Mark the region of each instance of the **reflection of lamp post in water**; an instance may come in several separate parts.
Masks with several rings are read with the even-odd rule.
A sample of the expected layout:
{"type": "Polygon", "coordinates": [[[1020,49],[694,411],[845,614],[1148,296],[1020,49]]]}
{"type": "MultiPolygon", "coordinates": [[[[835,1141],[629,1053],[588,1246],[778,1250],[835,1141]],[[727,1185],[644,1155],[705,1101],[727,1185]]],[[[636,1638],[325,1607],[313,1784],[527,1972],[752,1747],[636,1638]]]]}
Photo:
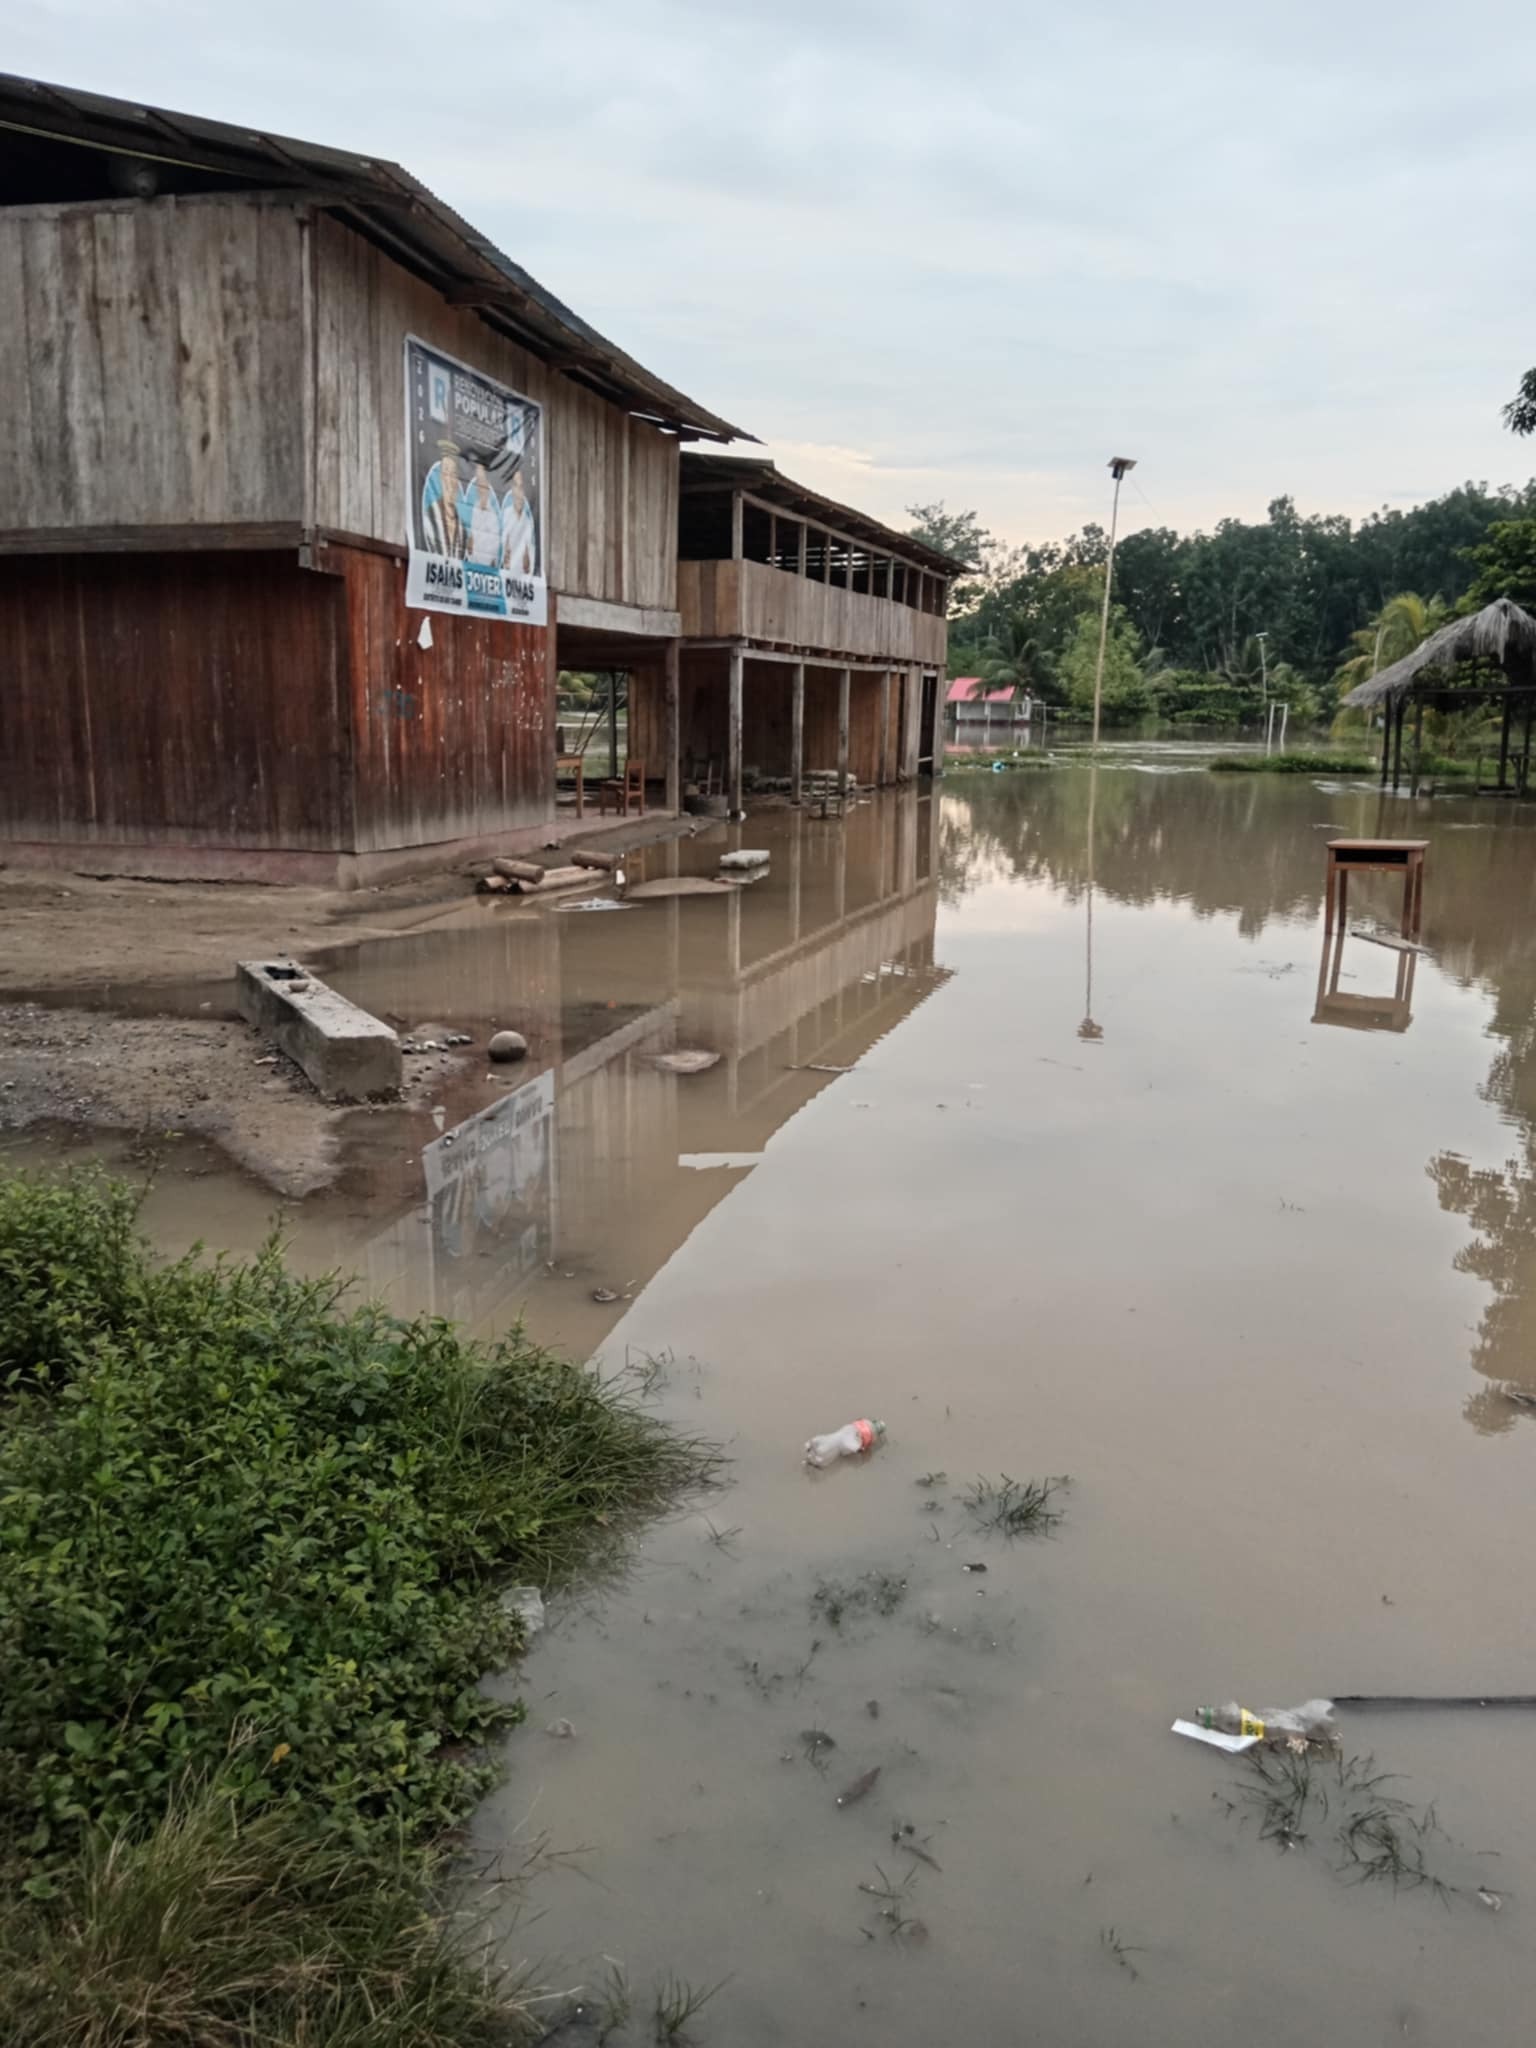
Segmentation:
{"type": "Polygon", "coordinates": [[[1095,862],[1095,817],[1098,764],[1096,758],[1090,766],[1087,838],[1086,966],[1085,1013],[1076,1035],[1085,1042],[1098,1042],[1104,1037],[1103,1027],[1094,1020],[1092,1014],[1093,944],[1093,918],[1095,862]]]}

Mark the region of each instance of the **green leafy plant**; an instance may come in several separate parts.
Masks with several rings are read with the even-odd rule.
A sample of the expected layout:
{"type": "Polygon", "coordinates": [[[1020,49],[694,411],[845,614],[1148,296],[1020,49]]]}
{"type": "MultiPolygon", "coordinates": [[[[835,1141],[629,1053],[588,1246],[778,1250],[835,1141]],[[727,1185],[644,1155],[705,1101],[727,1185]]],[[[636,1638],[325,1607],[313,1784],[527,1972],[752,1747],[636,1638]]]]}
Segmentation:
{"type": "MultiPolygon", "coordinates": [[[[138,1233],[131,1192],[90,1175],[61,1181],[0,1180],[0,1311],[9,1398],[0,1410],[0,1892],[7,1914],[0,1966],[67,1975],[90,1954],[98,1906],[123,1920],[124,1968],[144,1970],[143,2009],[172,1998],[182,1968],[212,2011],[245,1966],[227,1957],[214,1908],[224,1885],[276,1957],[342,1943],[325,1969],[347,1976],[346,1926],[363,1885],[379,1928],[423,1926],[416,1954],[463,1959],[424,1902],[440,1846],[497,1774],[488,1745],[521,1717],[521,1705],[488,1697],[479,1681],[517,1656],[523,1625],[500,1595],[508,1583],[548,1584],[616,1558],[633,1523],[709,1477],[714,1459],[588,1373],[513,1335],[479,1346],[439,1319],[404,1321],[349,1299],[339,1281],[291,1276],[274,1241],[249,1263],[155,1262],[138,1233]],[[308,1933],[255,1925],[279,1893],[312,1917],[308,1933]],[[160,1953],[152,1936],[162,1894],[173,1908],[177,1937],[160,1953]]],[[[30,2034],[0,2028],[0,2038],[89,2048],[165,2038],[213,2044],[489,2041],[506,2035],[265,2025],[248,2029],[30,2034]]],[[[401,2013],[415,1994],[398,1945],[385,1973],[401,2013]]]]}

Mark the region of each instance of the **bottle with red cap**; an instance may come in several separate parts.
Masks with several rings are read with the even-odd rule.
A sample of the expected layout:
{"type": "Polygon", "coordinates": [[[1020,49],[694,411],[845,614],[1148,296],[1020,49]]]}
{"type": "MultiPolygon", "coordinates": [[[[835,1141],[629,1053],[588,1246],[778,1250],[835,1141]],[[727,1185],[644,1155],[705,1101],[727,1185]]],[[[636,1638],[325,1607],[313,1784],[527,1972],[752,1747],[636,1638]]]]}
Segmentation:
{"type": "Polygon", "coordinates": [[[804,1459],[807,1464],[816,1467],[830,1466],[840,1458],[856,1456],[868,1451],[884,1439],[887,1429],[883,1421],[862,1419],[848,1423],[836,1431],[811,1437],[805,1445],[804,1459]]]}

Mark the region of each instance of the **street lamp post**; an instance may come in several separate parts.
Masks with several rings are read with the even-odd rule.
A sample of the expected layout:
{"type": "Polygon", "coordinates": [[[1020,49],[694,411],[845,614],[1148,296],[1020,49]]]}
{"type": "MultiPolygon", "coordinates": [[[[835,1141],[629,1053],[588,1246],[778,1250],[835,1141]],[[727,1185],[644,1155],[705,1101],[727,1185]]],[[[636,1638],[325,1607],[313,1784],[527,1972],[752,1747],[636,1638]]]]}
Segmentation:
{"type": "Polygon", "coordinates": [[[1092,742],[1094,751],[1098,749],[1100,737],[1102,686],[1106,650],[1114,556],[1116,541],[1120,487],[1125,474],[1137,465],[1134,458],[1115,457],[1109,462],[1114,481],[1111,524],[1101,619],[1101,628],[1094,685],[1092,742]]]}

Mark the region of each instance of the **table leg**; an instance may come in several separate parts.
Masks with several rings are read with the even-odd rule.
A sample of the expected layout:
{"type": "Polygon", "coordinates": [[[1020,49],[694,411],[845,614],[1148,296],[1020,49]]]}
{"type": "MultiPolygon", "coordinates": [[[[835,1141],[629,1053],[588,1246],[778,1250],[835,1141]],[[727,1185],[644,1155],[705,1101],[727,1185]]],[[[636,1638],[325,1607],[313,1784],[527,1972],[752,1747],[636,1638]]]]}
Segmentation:
{"type": "Polygon", "coordinates": [[[576,816],[579,822],[584,816],[584,772],[582,759],[578,758],[575,769],[575,778],[576,816]]]}
{"type": "Polygon", "coordinates": [[[1337,917],[1341,935],[1347,928],[1347,906],[1349,875],[1349,870],[1347,866],[1339,864],[1336,896],[1337,902],[1337,917]]]}
{"type": "Polygon", "coordinates": [[[1331,935],[1334,926],[1337,865],[1335,858],[1330,854],[1327,861],[1325,891],[1325,939],[1331,935]]]}

